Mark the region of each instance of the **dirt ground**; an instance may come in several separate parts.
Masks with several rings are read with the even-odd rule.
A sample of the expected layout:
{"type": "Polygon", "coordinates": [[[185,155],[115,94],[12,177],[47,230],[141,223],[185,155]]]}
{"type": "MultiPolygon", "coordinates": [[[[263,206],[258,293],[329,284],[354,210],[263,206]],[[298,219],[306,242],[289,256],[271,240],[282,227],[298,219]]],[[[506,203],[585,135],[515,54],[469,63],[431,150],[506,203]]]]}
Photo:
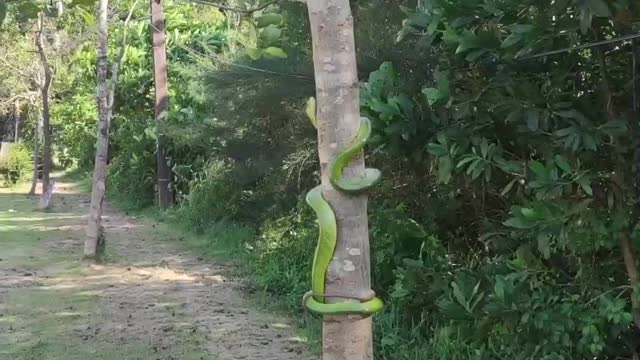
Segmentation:
{"type": "Polygon", "coordinates": [[[75,183],[57,183],[51,212],[36,211],[37,199],[28,197],[19,189],[10,191],[0,189],[0,359],[20,360],[129,359],[177,360],[216,359],[220,360],[243,359],[282,360],[312,358],[306,350],[305,339],[295,336],[295,331],[287,320],[256,311],[243,297],[239,281],[229,276],[232,272],[224,266],[210,263],[180,247],[178,243],[169,241],[160,226],[128,216],[107,205],[104,224],[108,239],[107,262],[97,265],[81,259],[89,196],[78,191],[75,183]]]}

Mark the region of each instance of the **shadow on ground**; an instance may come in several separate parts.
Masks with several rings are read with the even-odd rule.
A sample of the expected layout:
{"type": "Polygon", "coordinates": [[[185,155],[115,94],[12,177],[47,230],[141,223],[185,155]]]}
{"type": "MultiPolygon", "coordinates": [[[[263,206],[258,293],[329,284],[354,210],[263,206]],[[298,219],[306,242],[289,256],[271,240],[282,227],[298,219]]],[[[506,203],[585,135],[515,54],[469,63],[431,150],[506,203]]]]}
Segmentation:
{"type": "Polygon", "coordinates": [[[304,347],[304,339],[297,338],[286,321],[253,311],[242,298],[238,283],[224,276],[225,267],[205,263],[162,239],[176,235],[168,228],[142,222],[107,207],[104,224],[108,238],[107,262],[100,264],[91,264],[81,259],[84,230],[89,202],[88,196],[77,191],[77,184],[59,182],[51,211],[36,211],[37,198],[28,197],[19,189],[0,189],[0,359],[25,360],[150,359],[263,359],[268,360],[311,359],[304,347]]]}

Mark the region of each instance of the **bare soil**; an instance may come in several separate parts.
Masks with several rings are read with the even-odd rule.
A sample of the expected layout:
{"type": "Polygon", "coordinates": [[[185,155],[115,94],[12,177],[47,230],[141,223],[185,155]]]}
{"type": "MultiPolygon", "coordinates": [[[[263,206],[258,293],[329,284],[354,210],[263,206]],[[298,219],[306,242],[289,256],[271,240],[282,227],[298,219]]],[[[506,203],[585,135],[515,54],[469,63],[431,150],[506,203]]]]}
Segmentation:
{"type": "Polygon", "coordinates": [[[54,208],[46,213],[36,211],[37,198],[30,198],[18,192],[0,192],[0,359],[86,359],[88,355],[98,359],[259,359],[268,360],[311,359],[303,339],[298,337],[288,320],[257,311],[243,296],[240,279],[234,279],[226,266],[206,261],[173,242],[165,240],[154,223],[129,216],[107,205],[103,224],[107,235],[108,260],[101,264],[93,264],[81,259],[89,196],[77,191],[74,184],[58,182],[53,200],[54,208]]]}

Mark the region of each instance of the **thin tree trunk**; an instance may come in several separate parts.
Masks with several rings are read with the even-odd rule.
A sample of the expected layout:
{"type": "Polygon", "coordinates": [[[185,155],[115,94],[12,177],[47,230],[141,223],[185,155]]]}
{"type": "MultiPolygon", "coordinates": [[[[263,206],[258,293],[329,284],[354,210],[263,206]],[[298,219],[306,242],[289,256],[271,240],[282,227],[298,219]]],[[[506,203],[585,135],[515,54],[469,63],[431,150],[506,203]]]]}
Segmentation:
{"type": "Polygon", "coordinates": [[[20,101],[16,99],[14,106],[14,142],[18,142],[19,138],[19,134],[20,118],[21,117],[20,110],[20,101]]]}
{"type": "MultiPolygon", "coordinates": [[[[360,125],[359,106],[359,94],[352,15],[349,0],[307,0],[313,41],[313,55],[316,81],[319,152],[324,197],[331,205],[336,215],[338,230],[338,240],[337,247],[326,277],[326,293],[344,295],[355,298],[367,298],[371,296],[367,201],[367,195],[353,196],[334,190],[329,181],[329,164],[339,151],[347,146],[355,136],[360,125]]],[[[325,316],[323,326],[323,360],[369,360],[373,359],[371,317],[345,316],[325,316]]],[[[364,160],[361,156],[345,169],[345,176],[360,176],[364,174],[364,160]]],[[[328,302],[345,300],[327,298],[328,302]]]]}
{"type": "Polygon", "coordinates": [[[102,227],[101,222],[103,207],[104,196],[106,188],[106,169],[108,153],[108,144],[110,124],[109,111],[109,92],[107,80],[108,62],[108,0],[99,0],[98,11],[98,44],[97,69],[98,89],[97,94],[98,116],[98,122],[97,143],[94,167],[92,186],[91,203],[89,211],[89,217],[84,248],[84,256],[91,258],[96,257],[102,227]]]}
{"type": "MultiPolygon", "coordinates": [[[[44,15],[40,12],[38,23],[38,28],[36,40],[37,49],[39,54],[44,73],[44,82],[41,87],[41,91],[43,106],[43,111],[42,115],[43,121],[42,125],[43,129],[43,137],[44,144],[43,158],[42,197],[49,195],[50,178],[50,174],[52,163],[52,144],[50,122],[49,95],[52,79],[52,75],[50,66],[44,46],[43,34],[44,26],[44,15]]],[[[41,208],[47,209],[50,205],[49,201],[41,201],[41,208]]]]}
{"type": "Polygon", "coordinates": [[[125,21],[123,38],[121,47],[112,64],[110,81],[107,81],[108,53],[108,39],[107,18],[108,0],[101,0],[98,16],[100,25],[98,43],[98,97],[99,119],[92,192],[90,211],[84,252],[85,256],[91,258],[97,256],[101,235],[101,219],[106,189],[106,171],[109,147],[109,135],[112,118],[115,88],[117,84],[120,67],[126,48],[127,27],[137,4],[137,0],[133,4],[125,21]]]}
{"type": "Polygon", "coordinates": [[[155,114],[157,129],[157,170],[158,202],[159,206],[163,208],[170,206],[173,202],[173,197],[171,191],[171,172],[167,162],[166,150],[164,142],[164,134],[166,123],[166,119],[168,112],[168,89],[167,66],[164,27],[164,17],[161,0],[150,0],[152,31],[153,55],[155,98],[155,114]]]}
{"type": "Polygon", "coordinates": [[[40,120],[40,116],[38,115],[35,121],[34,132],[34,140],[33,163],[33,174],[31,187],[28,195],[35,195],[38,181],[38,164],[40,159],[39,154],[39,142],[40,126],[41,122],[40,120]]]}

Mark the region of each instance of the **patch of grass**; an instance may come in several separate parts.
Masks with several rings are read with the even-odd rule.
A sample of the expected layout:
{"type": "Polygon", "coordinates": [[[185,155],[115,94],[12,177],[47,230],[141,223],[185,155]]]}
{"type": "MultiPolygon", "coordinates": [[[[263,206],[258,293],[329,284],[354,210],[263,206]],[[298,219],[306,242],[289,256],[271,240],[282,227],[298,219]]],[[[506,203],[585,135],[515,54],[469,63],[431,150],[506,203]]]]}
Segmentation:
{"type": "Polygon", "coordinates": [[[0,274],[6,272],[18,281],[18,287],[0,287],[0,360],[84,360],[91,359],[114,360],[167,360],[171,359],[212,360],[215,356],[200,349],[203,342],[202,337],[187,330],[180,331],[178,346],[160,352],[141,340],[131,340],[126,342],[94,332],[108,314],[101,311],[101,290],[83,279],[92,274],[77,252],[64,247],[51,246],[55,243],[83,236],[81,214],[65,210],[70,206],[63,204],[46,213],[35,211],[37,197],[32,198],[2,189],[0,195],[0,274]],[[30,282],[31,276],[38,276],[41,272],[49,275],[30,282]]]}

